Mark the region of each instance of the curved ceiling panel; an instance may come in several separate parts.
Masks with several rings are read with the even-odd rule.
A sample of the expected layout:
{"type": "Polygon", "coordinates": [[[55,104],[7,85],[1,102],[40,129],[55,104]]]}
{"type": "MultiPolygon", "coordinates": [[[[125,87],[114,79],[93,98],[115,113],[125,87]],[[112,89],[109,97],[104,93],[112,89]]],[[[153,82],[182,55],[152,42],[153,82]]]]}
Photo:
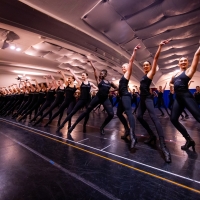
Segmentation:
{"type": "Polygon", "coordinates": [[[63,55],[70,56],[74,54],[74,52],[64,48],[61,49],[57,52],[55,53],[58,53],[60,55],[65,56],[63,55]]]}
{"type": "Polygon", "coordinates": [[[171,38],[174,40],[185,39],[200,36],[200,31],[199,33],[200,27],[200,23],[198,24],[192,25],[185,27],[180,28],[169,31],[166,32],[155,36],[147,39],[143,40],[145,46],[148,47],[158,46],[160,42],[160,41],[171,38]]]}
{"type": "Polygon", "coordinates": [[[109,2],[114,8],[118,13],[124,17],[129,16],[127,15],[132,15],[146,8],[155,2],[157,0],[133,0],[135,1],[131,0],[109,0],[109,2]]]}
{"type": "Polygon", "coordinates": [[[34,48],[39,50],[46,51],[52,51],[56,52],[60,50],[61,48],[61,47],[54,44],[52,44],[48,42],[42,42],[40,43],[39,43],[35,45],[33,45],[34,48]]]}
{"type": "MultiPolygon", "coordinates": [[[[188,26],[189,25],[196,24],[200,22],[199,11],[198,9],[197,11],[195,11],[181,15],[167,18],[147,28],[145,28],[141,30],[136,31],[136,35],[143,39],[149,38],[156,35],[163,33],[169,30],[172,30],[188,26]]],[[[199,28],[200,30],[200,25],[199,28]]]]}
{"type": "Polygon", "coordinates": [[[58,66],[58,67],[62,69],[70,68],[71,69],[76,73],[80,73],[84,72],[85,69],[80,68],[75,66],[73,66],[68,63],[63,63],[58,66]]]}
{"type": "Polygon", "coordinates": [[[87,24],[94,28],[108,37],[109,39],[118,44],[125,43],[131,40],[134,36],[134,32],[131,28],[121,17],[108,2],[100,2],[92,9],[82,18],[87,24]]]}
{"type": "Polygon", "coordinates": [[[31,46],[31,47],[28,48],[24,53],[28,55],[40,57],[42,57],[48,53],[49,53],[49,51],[45,51],[36,49],[35,48],[31,46]]]}
{"type": "Polygon", "coordinates": [[[131,17],[126,20],[127,22],[133,30],[136,30],[144,28],[153,24],[161,20],[164,16],[160,7],[160,5],[156,5],[153,7],[150,8],[152,9],[145,9],[145,10],[138,13],[131,17]]]}
{"type": "Polygon", "coordinates": [[[63,56],[56,54],[52,52],[50,52],[44,56],[42,57],[50,60],[54,60],[55,61],[63,56]]]}
{"type": "Polygon", "coordinates": [[[200,7],[200,0],[183,0],[179,1],[173,0],[166,0],[162,2],[161,6],[165,16],[171,16],[183,14],[196,9],[200,7]]]}
{"type": "Polygon", "coordinates": [[[64,56],[62,57],[58,59],[57,59],[59,62],[66,63],[74,61],[70,58],[66,56],[64,56]]]}

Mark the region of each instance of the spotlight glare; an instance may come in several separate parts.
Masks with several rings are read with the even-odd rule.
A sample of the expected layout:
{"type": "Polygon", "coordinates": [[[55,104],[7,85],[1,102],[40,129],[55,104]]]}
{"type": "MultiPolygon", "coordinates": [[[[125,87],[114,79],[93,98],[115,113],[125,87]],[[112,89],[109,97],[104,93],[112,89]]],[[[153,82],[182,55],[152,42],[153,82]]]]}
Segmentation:
{"type": "Polygon", "coordinates": [[[21,48],[17,47],[19,48],[16,48],[16,51],[21,51],[21,48]]]}
{"type": "Polygon", "coordinates": [[[11,44],[10,49],[14,50],[16,48],[13,44],[12,46],[11,44]]]}

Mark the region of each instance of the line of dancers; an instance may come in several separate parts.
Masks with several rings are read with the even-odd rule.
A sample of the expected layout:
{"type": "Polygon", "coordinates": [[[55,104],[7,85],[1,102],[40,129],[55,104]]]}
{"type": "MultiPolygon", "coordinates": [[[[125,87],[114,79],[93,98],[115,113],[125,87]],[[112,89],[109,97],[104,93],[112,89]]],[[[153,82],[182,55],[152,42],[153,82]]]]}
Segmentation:
{"type": "Polygon", "coordinates": [[[155,107],[153,99],[155,95],[158,97],[157,104],[158,108],[161,112],[162,117],[164,114],[160,107],[163,106],[172,123],[183,136],[187,142],[180,148],[185,151],[191,147],[195,152],[195,142],[190,136],[185,127],[179,122],[179,118],[185,111],[185,118],[188,118],[185,107],[197,121],[200,122],[200,112],[199,108],[200,102],[200,89],[198,85],[193,97],[188,88],[190,81],[197,69],[200,55],[200,46],[196,51],[190,67],[187,57],[181,57],[178,62],[181,71],[174,75],[170,82],[169,104],[170,114],[163,100],[163,95],[167,82],[164,87],[160,86],[156,94],[150,88],[151,83],[156,73],[156,67],[162,47],[170,42],[170,40],[165,40],[160,43],[152,64],[148,61],[143,62],[143,67],[144,75],[141,79],[139,88],[135,86],[137,92],[134,90],[130,92],[128,85],[132,73],[133,63],[136,55],[140,48],[140,44],[135,47],[128,63],[122,65],[123,76],[119,81],[119,85],[116,85],[111,81],[107,79],[107,69],[102,69],[98,76],[96,70],[91,61],[88,61],[93,69],[96,85],[88,80],[88,73],[82,73],[81,80],[70,68],[64,69],[72,75],[66,78],[64,71],[58,71],[60,78],[57,82],[53,76],[45,76],[45,83],[38,83],[36,79],[31,80],[35,82],[33,85],[30,81],[20,81],[21,86],[14,84],[6,88],[0,88],[0,115],[5,117],[11,115],[19,122],[29,116],[30,122],[34,126],[41,122],[44,117],[49,116],[49,121],[44,125],[47,126],[58,116],[57,131],[60,131],[68,121],[68,135],[71,135],[77,124],[84,118],[83,128],[83,132],[86,132],[86,127],[90,112],[102,104],[107,114],[107,116],[100,127],[100,133],[105,134],[104,128],[112,119],[114,115],[113,107],[118,103],[116,114],[124,128],[124,133],[120,139],[125,139],[130,138],[130,148],[134,149],[138,141],[135,132],[135,122],[134,113],[139,122],[145,129],[150,136],[143,142],[146,144],[156,144],[157,137],[143,117],[146,110],[148,111],[150,117],[154,124],[156,129],[161,150],[167,163],[171,163],[171,156],[164,139],[164,131],[158,117],[155,112],[155,107]],[[77,112],[85,107],[85,109],[76,120],[72,125],[70,120],[77,112]],[[116,93],[115,97],[118,100],[113,104],[113,93],[116,93]],[[62,120],[65,109],[67,109],[67,116],[62,120]],[[132,104],[135,104],[135,109],[132,114],[132,104]],[[32,112],[35,112],[34,118],[30,119],[32,112]],[[58,106],[58,110],[53,115],[53,112],[58,106]],[[137,101],[138,96],[140,96],[140,102],[137,101]],[[78,84],[74,84],[76,79],[78,84]],[[127,120],[124,116],[124,113],[127,117],[127,120]]]}

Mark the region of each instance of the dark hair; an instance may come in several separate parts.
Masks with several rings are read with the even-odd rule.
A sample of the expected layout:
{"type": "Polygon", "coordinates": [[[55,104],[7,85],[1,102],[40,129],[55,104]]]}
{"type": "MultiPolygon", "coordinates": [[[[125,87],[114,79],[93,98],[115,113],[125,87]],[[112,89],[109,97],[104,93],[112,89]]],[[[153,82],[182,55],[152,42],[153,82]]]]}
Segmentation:
{"type": "Polygon", "coordinates": [[[64,82],[64,79],[62,78],[60,78],[58,79],[64,82]]]}
{"type": "Polygon", "coordinates": [[[69,76],[74,80],[75,82],[75,77],[74,76],[69,76]]]}
{"type": "Polygon", "coordinates": [[[88,77],[88,73],[84,72],[81,74],[86,74],[87,78],[88,77]]]}
{"type": "Polygon", "coordinates": [[[186,56],[182,56],[179,58],[179,62],[181,58],[186,58],[188,61],[188,57],[186,56]]]}
{"type": "Polygon", "coordinates": [[[107,70],[105,69],[101,70],[101,71],[106,73],[104,74],[107,74],[107,70]]]}
{"type": "Polygon", "coordinates": [[[151,62],[149,61],[145,61],[142,63],[147,62],[151,65],[151,62]]]}

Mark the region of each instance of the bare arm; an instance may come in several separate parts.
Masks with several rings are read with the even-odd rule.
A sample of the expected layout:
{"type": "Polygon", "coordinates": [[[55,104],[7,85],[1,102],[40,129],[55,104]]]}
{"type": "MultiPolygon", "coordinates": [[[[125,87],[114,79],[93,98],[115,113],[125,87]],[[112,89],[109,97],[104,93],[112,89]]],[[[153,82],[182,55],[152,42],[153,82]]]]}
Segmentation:
{"type": "Polygon", "coordinates": [[[93,89],[94,90],[98,90],[98,87],[96,86],[92,83],[90,83],[90,84],[93,89]]]}
{"type": "Polygon", "coordinates": [[[200,51],[200,46],[195,53],[194,56],[191,66],[191,67],[186,70],[186,75],[190,78],[192,78],[197,69],[198,63],[199,63],[200,51]]]}
{"type": "Polygon", "coordinates": [[[49,87],[49,81],[47,76],[44,76],[44,78],[46,82],[48,89],[49,87]]]}
{"type": "Polygon", "coordinates": [[[162,92],[164,93],[164,92],[166,88],[167,82],[166,82],[164,87],[163,88],[162,92]]]}
{"type": "Polygon", "coordinates": [[[128,80],[129,80],[132,73],[132,69],[134,58],[135,60],[136,51],[141,48],[140,44],[138,44],[134,49],[128,64],[127,70],[125,74],[124,73],[124,77],[128,80]]]}
{"type": "Polygon", "coordinates": [[[94,75],[98,86],[99,83],[99,80],[97,74],[96,69],[93,65],[91,61],[88,61],[88,64],[89,62],[92,67],[94,71],[94,75]]]}
{"type": "Polygon", "coordinates": [[[35,81],[36,86],[38,90],[41,90],[41,88],[38,83],[36,79],[32,79],[32,81],[35,81]]]}
{"type": "Polygon", "coordinates": [[[154,57],[154,58],[151,70],[148,72],[147,77],[152,80],[156,72],[157,63],[161,50],[163,45],[167,44],[170,40],[164,40],[166,41],[162,41],[159,45],[158,49],[154,57]]]}
{"type": "Polygon", "coordinates": [[[71,68],[66,68],[66,70],[70,72],[74,77],[78,84],[81,85],[82,83],[82,82],[78,77],[73,71],[74,70],[69,69],[71,68]]]}
{"type": "Polygon", "coordinates": [[[55,88],[59,87],[58,86],[55,79],[51,74],[50,76],[52,80],[52,82],[55,88]]]}
{"type": "Polygon", "coordinates": [[[67,79],[63,71],[58,71],[59,75],[60,73],[63,79],[65,84],[67,83],[68,85],[67,80],[67,79]]]}

